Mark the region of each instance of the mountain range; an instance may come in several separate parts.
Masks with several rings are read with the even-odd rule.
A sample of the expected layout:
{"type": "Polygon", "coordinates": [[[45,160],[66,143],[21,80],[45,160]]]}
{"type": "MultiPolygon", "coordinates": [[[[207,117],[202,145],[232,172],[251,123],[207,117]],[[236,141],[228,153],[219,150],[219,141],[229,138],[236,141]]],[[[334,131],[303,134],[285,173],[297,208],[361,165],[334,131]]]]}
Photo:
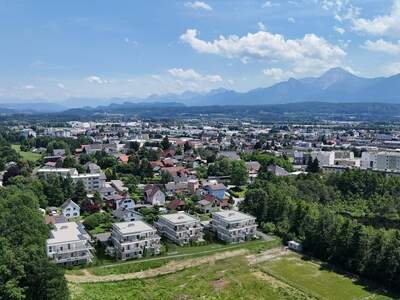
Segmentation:
{"type": "Polygon", "coordinates": [[[44,100],[10,101],[6,99],[0,99],[0,109],[6,111],[31,112],[57,112],[72,108],[80,108],[85,107],[92,108],[100,106],[104,108],[109,105],[116,105],[133,107],[141,103],[150,106],[155,104],[166,103],[183,104],[187,106],[244,105],[259,105],[280,104],[301,102],[359,103],[363,102],[376,103],[393,103],[400,104],[400,74],[389,77],[365,78],[357,76],[341,68],[333,68],[318,77],[311,77],[300,79],[291,78],[287,81],[281,82],[265,88],[259,88],[244,92],[238,92],[221,88],[202,93],[188,91],[181,94],[152,95],[146,98],[70,98],[60,102],[49,102],[44,100]]]}

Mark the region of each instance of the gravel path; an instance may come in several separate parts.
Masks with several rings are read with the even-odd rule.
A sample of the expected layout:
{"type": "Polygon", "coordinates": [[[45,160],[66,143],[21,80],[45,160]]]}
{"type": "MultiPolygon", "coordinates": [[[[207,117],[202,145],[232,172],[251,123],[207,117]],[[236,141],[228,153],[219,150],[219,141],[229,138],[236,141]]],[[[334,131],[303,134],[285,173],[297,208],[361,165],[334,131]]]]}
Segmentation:
{"type": "Polygon", "coordinates": [[[117,274],[101,276],[97,276],[90,273],[86,270],[84,271],[84,275],[66,275],[67,281],[77,283],[88,283],[103,282],[118,281],[130,279],[140,279],[153,277],[177,272],[188,268],[197,266],[209,263],[213,263],[216,261],[224,259],[247,254],[249,250],[242,249],[238,249],[240,250],[228,251],[205,257],[189,259],[181,261],[172,261],[161,267],[139,272],[123,274],[117,274]]]}

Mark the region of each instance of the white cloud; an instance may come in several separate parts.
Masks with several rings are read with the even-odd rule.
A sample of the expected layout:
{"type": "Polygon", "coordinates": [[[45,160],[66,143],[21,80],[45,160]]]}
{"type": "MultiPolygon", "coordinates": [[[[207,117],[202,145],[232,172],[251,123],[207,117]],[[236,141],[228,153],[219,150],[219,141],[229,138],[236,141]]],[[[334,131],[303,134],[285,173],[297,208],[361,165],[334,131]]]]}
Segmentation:
{"type": "Polygon", "coordinates": [[[57,83],[57,87],[61,89],[65,89],[65,88],[64,84],[60,83],[57,83]]]}
{"type": "Polygon", "coordinates": [[[233,35],[227,37],[221,36],[212,41],[206,41],[198,38],[198,31],[195,29],[189,29],[179,38],[184,42],[188,44],[199,53],[204,53],[217,55],[228,58],[235,58],[239,59],[248,58],[259,59],[270,62],[291,64],[295,72],[303,73],[308,72],[320,72],[331,67],[338,66],[343,66],[343,60],[346,55],[345,51],[339,47],[331,44],[323,38],[313,34],[307,34],[301,39],[287,39],[283,36],[279,34],[274,34],[267,31],[261,31],[254,33],[250,33],[241,37],[233,35]]]}
{"type": "Polygon", "coordinates": [[[258,22],[257,24],[260,31],[266,31],[267,29],[266,25],[261,22],[258,22]]]}
{"type": "Polygon", "coordinates": [[[325,10],[330,12],[334,15],[334,19],[339,22],[342,22],[346,20],[353,20],[359,16],[361,10],[359,7],[355,6],[351,3],[351,0],[314,0],[314,2],[318,4],[325,10]]]}
{"type": "Polygon", "coordinates": [[[22,86],[22,89],[25,90],[31,90],[35,89],[35,86],[33,85],[29,85],[31,84],[22,86]]]}
{"type": "Polygon", "coordinates": [[[136,46],[138,45],[138,42],[134,40],[129,39],[131,38],[125,37],[124,40],[124,42],[128,44],[132,44],[136,46]]]}
{"type": "Polygon", "coordinates": [[[288,20],[288,22],[293,23],[293,24],[297,22],[296,21],[295,18],[291,17],[289,17],[288,20]]]}
{"type": "Polygon", "coordinates": [[[98,76],[97,76],[94,75],[90,76],[84,79],[87,81],[91,83],[104,84],[108,84],[109,82],[109,81],[102,78],[98,76]]]}
{"type": "Polygon", "coordinates": [[[342,35],[346,32],[345,29],[342,28],[337,26],[334,26],[334,30],[338,33],[342,35]]]}
{"type": "Polygon", "coordinates": [[[400,40],[396,43],[389,42],[382,39],[378,39],[380,40],[374,41],[367,40],[362,47],[367,50],[376,52],[380,52],[393,55],[400,55],[400,40]]]}
{"type": "Polygon", "coordinates": [[[386,75],[390,76],[399,74],[400,72],[400,62],[394,62],[396,63],[392,63],[384,67],[384,71],[386,75]]]}
{"type": "Polygon", "coordinates": [[[203,75],[199,73],[192,69],[173,68],[168,70],[168,73],[172,76],[176,78],[181,80],[200,81],[205,81],[213,83],[220,82],[224,81],[220,75],[203,75]]]}
{"type": "Polygon", "coordinates": [[[366,33],[373,35],[396,36],[400,36],[400,0],[394,0],[392,8],[390,14],[386,15],[377,16],[371,19],[357,18],[353,19],[353,30],[366,33]]]}
{"type": "Polygon", "coordinates": [[[286,79],[293,76],[293,73],[289,71],[285,71],[279,68],[270,68],[268,69],[264,69],[263,72],[266,75],[272,78],[277,81],[280,80],[286,79]]]}
{"type": "Polygon", "coordinates": [[[261,8],[266,8],[274,6],[278,6],[280,4],[274,3],[271,2],[273,1],[265,1],[261,6],[261,8]]]}
{"type": "Polygon", "coordinates": [[[213,10],[211,6],[208,4],[202,1],[197,1],[193,2],[186,2],[184,5],[184,6],[195,9],[203,9],[208,11],[212,11],[213,10]]]}

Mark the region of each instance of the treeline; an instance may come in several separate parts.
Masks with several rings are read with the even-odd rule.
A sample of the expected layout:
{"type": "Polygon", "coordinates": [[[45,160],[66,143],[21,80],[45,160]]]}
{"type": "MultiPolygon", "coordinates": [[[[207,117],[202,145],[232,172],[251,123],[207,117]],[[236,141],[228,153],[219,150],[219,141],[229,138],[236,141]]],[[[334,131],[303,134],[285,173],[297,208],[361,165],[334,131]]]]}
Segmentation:
{"type": "Polygon", "coordinates": [[[35,300],[38,299],[44,300],[49,299],[68,299],[68,290],[64,275],[63,270],[47,259],[45,248],[45,242],[49,234],[49,229],[45,224],[39,210],[39,202],[34,193],[28,190],[22,190],[14,186],[6,188],[0,189],[0,299],[8,300],[31,299],[35,300]]]}
{"type": "MultiPolygon", "coordinates": [[[[277,178],[270,174],[263,173],[249,189],[245,200],[242,204],[242,209],[256,216],[263,230],[267,232],[272,232],[282,237],[286,240],[296,240],[302,243],[304,251],[320,259],[342,267],[343,269],[380,282],[389,287],[397,289],[400,285],[400,231],[393,229],[380,229],[362,224],[352,217],[351,210],[366,214],[379,214],[379,208],[392,205],[390,200],[398,194],[399,178],[387,178],[378,174],[355,171],[350,171],[345,173],[325,176],[315,175],[304,176],[296,178],[277,178]]],[[[391,210],[396,212],[396,207],[391,210]]]]}

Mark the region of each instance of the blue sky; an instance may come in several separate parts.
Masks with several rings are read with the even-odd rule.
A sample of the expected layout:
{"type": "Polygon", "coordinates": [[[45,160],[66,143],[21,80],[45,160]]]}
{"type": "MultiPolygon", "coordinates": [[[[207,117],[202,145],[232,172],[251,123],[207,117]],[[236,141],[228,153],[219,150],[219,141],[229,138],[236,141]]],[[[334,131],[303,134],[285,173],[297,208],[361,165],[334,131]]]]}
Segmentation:
{"type": "Polygon", "coordinates": [[[57,101],[73,97],[143,97],[151,94],[180,93],[187,90],[202,91],[220,87],[242,91],[265,86],[293,77],[298,78],[319,75],[331,67],[340,66],[362,76],[389,76],[400,72],[400,0],[269,0],[207,0],[203,1],[143,0],[103,0],[93,1],[71,0],[65,1],[43,0],[38,1],[0,0],[0,99],[47,99],[57,101]]]}

